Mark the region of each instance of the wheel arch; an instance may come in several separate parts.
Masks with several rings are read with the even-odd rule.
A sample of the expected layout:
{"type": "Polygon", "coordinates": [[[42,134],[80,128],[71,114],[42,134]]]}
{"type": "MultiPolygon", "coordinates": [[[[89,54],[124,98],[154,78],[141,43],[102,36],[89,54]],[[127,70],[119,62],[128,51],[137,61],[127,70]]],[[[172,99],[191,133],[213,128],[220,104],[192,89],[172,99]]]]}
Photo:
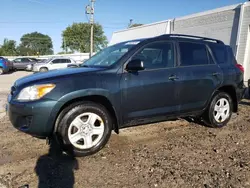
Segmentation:
{"type": "Polygon", "coordinates": [[[39,68],[39,71],[44,68],[48,70],[49,70],[49,68],[45,66],[43,66],[39,68]]]}
{"type": "Polygon", "coordinates": [[[223,86],[222,86],[216,89],[213,93],[210,99],[208,105],[207,103],[207,107],[208,107],[211,101],[215,95],[219,92],[224,92],[228,94],[232,98],[233,106],[233,112],[238,112],[238,102],[237,97],[236,90],[235,86],[231,85],[225,85],[223,86]]]}
{"type": "Polygon", "coordinates": [[[58,117],[63,110],[71,105],[75,103],[75,104],[80,103],[84,101],[89,101],[97,103],[103,105],[109,112],[112,118],[114,123],[113,125],[113,129],[118,135],[119,133],[119,125],[118,116],[117,112],[115,108],[112,104],[111,100],[109,100],[107,96],[102,95],[98,94],[94,94],[92,95],[78,96],[74,98],[69,98],[71,99],[61,101],[59,106],[56,107],[56,115],[53,119],[53,130],[56,130],[57,126],[57,122],[58,117]]]}

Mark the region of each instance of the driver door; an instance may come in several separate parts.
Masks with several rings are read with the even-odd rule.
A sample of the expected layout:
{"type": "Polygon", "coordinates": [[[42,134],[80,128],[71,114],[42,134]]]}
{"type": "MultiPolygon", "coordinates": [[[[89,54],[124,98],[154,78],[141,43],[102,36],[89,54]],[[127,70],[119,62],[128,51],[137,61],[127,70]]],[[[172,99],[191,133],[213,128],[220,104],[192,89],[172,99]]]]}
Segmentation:
{"type": "Polygon", "coordinates": [[[151,43],[145,46],[128,61],[135,59],[140,59],[144,64],[145,70],[140,71],[136,72],[130,72],[124,71],[121,78],[122,106],[123,118],[125,125],[128,121],[140,118],[155,117],[178,113],[180,108],[178,96],[177,91],[178,86],[178,82],[171,78],[175,75],[177,75],[177,68],[175,67],[176,61],[175,56],[174,43],[167,41],[161,41],[157,42],[151,43]]]}

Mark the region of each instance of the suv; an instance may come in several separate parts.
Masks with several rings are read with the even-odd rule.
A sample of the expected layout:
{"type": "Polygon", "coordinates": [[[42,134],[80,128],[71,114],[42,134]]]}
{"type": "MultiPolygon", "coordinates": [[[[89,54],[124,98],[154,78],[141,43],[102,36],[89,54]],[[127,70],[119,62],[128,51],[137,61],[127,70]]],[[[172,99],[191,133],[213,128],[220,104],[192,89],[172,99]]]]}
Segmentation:
{"type": "Polygon", "coordinates": [[[46,72],[50,70],[61,69],[66,68],[70,65],[76,65],[76,62],[73,60],[69,58],[65,58],[64,57],[60,58],[52,58],[39,63],[33,65],[33,71],[36,72],[46,72]]]}
{"type": "Polygon", "coordinates": [[[183,35],[164,35],[153,38],[124,42],[108,47],[95,55],[79,67],[33,75],[19,79],[15,83],[8,98],[8,112],[10,120],[14,126],[21,131],[40,138],[55,138],[67,152],[78,156],[86,156],[97,152],[107,143],[113,129],[117,134],[121,128],[168,120],[179,117],[195,117],[200,119],[206,124],[212,127],[219,128],[225,126],[229,121],[233,112],[238,112],[238,104],[242,97],[245,89],[243,82],[243,67],[237,64],[231,48],[219,40],[183,35]]]}
{"type": "Polygon", "coordinates": [[[7,59],[3,57],[0,57],[0,75],[1,75],[10,71],[13,70],[13,64],[7,59]]]}

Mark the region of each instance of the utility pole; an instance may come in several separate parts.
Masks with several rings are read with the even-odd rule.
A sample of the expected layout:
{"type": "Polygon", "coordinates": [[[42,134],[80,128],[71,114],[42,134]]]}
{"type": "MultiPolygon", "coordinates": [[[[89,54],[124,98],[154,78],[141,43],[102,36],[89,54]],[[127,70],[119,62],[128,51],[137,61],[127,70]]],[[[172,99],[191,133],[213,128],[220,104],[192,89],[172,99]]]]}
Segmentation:
{"type": "Polygon", "coordinates": [[[130,28],[133,23],[133,19],[130,19],[130,21],[128,25],[128,28],[130,28]]]}
{"type": "Polygon", "coordinates": [[[62,40],[64,40],[63,45],[64,43],[64,54],[68,53],[67,52],[67,47],[65,38],[62,40]]]}
{"type": "Polygon", "coordinates": [[[92,57],[93,53],[93,46],[94,40],[93,42],[94,38],[93,40],[94,36],[94,6],[95,0],[90,0],[91,4],[92,5],[88,5],[86,8],[86,14],[89,14],[90,15],[90,19],[89,21],[91,26],[90,37],[90,57],[92,57]]]}

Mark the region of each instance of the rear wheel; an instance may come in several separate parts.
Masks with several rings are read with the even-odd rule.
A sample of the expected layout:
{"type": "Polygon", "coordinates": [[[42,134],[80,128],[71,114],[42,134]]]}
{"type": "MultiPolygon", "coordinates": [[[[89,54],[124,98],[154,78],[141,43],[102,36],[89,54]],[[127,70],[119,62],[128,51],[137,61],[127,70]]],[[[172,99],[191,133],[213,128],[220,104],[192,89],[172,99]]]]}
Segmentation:
{"type": "Polygon", "coordinates": [[[42,67],[42,69],[41,67],[39,71],[42,72],[47,72],[48,70],[48,68],[44,67],[42,67]]]}
{"type": "Polygon", "coordinates": [[[57,139],[67,153],[71,154],[75,156],[85,156],[93,154],[99,151],[105,146],[109,139],[111,134],[112,128],[112,120],[106,108],[101,105],[91,102],[86,102],[82,103],[77,103],[70,106],[64,110],[62,112],[59,116],[57,122],[57,126],[56,135],[57,139]]]}
{"type": "Polygon", "coordinates": [[[0,67],[0,74],[1,76],[4,72],[3,68],[0,67]]]}
{"type": "Polygon", "coordinates": [[[227,93],[223,92],[218,92],[213,98],[210,104],[209,108],[208,108],[203,116],[203,121],[204,119],[205,124],[211,127],[218,128],[225,126],[229,121],[232,115],[233,103],[231,98],[227,93]]]}

